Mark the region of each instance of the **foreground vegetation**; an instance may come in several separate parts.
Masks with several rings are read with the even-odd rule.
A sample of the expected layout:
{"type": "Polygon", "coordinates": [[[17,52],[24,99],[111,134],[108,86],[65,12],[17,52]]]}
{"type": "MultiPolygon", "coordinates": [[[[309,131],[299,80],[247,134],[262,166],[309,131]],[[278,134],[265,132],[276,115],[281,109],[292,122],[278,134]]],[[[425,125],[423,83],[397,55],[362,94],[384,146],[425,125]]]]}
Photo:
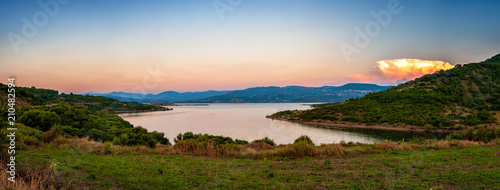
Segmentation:
{"type": "Polygon", "coordinates": [[[369,94],[361,98],[351,99],[344,103],[322,104],[311,110],[301,111],[284,111],[273,114],[271,118],[301,121],[333,122],[344,123],[360,123],[368,125],[382,124],[392,126],[410,126],[429,130],[436,129],[462,129],[468,126],[474,126],[484,124],[493,124],[498,123],[498,117],[500,109],[500,54],[483,62],[458,65],[453,69],[423,76],[414,80],[383,91],[369,94]]]}
{"type": "Polygon", "coordinates": [[[263,188],[280,189],[287,188],[298,189],[343,189],[347,188],[360,189],[492,189],[500,186],[500,159],[500,139],[493,140],[488,143],[482,143],[460,140],[437,141],[433,140],[416,139],[410,142],[384,142],[372,144],[344,143],[314,146],[304,137],[299,138],[294,144],[277,146],[268,146],[255,142],[244,145],[232,145],[232,150],[225,146],[217,146],[209,143],[204,153],[181,145],[164,145],[158,144],[153,149],[146,146],[118,146],[107,143],[96,142],[83,138],[71,138],[58,136],[53,141],[36,146],[26,146],[17,155],[18,162],[17,169],[20,178],[16,186],[6,180],[6,176],[1,176],[1,186],[12,189],[79,189],[190,189],[195,188],[238,189],[244,188],[259,189],[263,188]],[[223,151],[227,151],[223,154],[210,155],[211,150],[223,151]]]}

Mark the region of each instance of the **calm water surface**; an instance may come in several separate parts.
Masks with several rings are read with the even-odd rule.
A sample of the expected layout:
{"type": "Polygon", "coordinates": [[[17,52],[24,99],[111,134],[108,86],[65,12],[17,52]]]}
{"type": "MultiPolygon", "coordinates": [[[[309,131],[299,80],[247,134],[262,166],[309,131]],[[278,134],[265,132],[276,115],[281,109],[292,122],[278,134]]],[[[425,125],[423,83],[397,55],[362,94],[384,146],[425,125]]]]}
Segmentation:
{"type": "Polygon", "coordinates": [[[172,142],[177,134],[190,131],[194,133],[205,133],[213,135],[221,135],[249,141],[262,138],[266,136],[272,139],[278,144],[284,144],[293,143],[294,140],[301,135],[308,135],[316,145],[323,143],[339,143],[341,140],[366,143],[370,143],[387,140],[396,141],[403,138],[408,139],[414,136],[426,136],[427,138],[432,135],[428,134],[374,130],[346,129],[339,128],[329,129],[313,126],[269,119],[264,116],[280,111],[287,110],[299,110],[310,109],[310,107],[301,103],[245,103],[232,104],[210,104],[207,106],[174,106],[172,111],[118,114],[123,118],[135,126],[141,126],[151,131],[156,131],[165,133],[166,137],[172,142]]]}

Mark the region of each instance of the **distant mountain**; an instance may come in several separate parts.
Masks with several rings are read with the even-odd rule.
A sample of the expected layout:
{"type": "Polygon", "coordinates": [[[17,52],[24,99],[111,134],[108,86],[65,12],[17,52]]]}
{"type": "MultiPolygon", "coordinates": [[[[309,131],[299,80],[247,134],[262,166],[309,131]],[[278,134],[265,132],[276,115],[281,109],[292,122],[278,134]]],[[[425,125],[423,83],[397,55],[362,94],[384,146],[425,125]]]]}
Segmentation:
{"type": "Polygon", "coordinates": [[[176,102],[190,100],[195,99],[199,99],[226,94],[233,91],[216,91],[210,90],[212,91],[196,92],[186,92],[182,93],[173,91],[167,91],[157,94],[144,94],[130,93],[122,92],[100,93],[85,93],[89,95],[102,96],[117,99],[121,101],[133,101],[142,103],[163,102],[176,102]]]}
{"type": "Polygon", "coordinates": [[[461,65],[456,65],[454,69],[428,74],[416,79],[380,92],[369,94],[361,98],[353,99],[343,103],[321,104],[314,109],[303,111],[284,111],[273,114],[270,118],[290,120],[298,122],[313,122],[341,124],[348,123],[372,125],[377,124],[393,126],[408,126],[426,129],[461,129],[467,126],[486,125],[498,125],[500,110],[500,54],[479,63],[472,63],[461,65]]]}
{"type": "Polygon", "coordinates": [[[377,92],[388,88],[391,86],[381,86],[374,84],[351,83],[337,87],[332,86],[314,87],[291,86],[283,87],[256,87],[243,90],[227,91],[186,92],[182,93],[171,91],[166,91],[159,94],[143,94],[120,92],[102,93],[85,93],[90,95],[103,96],[120,100],[121,101],[134,101],[143,103],[162,102],[197,103],[267,103],[290,102],[339,102],[347,100],[351,98],[361,97],[371,92],[377,92]]]}
{"type": "Polygon", "coordinates": [[[200,99],[189,100],[184,102],[209,103],[270,103],[293,102],[341,102],[352,98],[361,97],[371,92],[376,92],[390,88],[390,86],[381,86],[374,84],[350,83],[345,85],[337,87],[332,86],[314,87],[291,86],[283,87],[277,87],[273,86],[269,87],[257,87],[234,91],[226,94],[200,99]]]}

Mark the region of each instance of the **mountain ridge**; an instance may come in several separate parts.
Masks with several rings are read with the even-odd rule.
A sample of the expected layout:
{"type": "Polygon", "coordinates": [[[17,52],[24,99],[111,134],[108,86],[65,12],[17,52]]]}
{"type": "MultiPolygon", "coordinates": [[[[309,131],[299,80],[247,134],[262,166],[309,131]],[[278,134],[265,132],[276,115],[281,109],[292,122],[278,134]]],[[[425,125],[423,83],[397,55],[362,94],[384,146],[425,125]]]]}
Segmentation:
{"type": "Polygon", "coordinates": [[[350,98],[363,96],[368,93],[383,90],[391,86],[380,86],[376,84],[360,83],[348,83],[341,86],[308,87],[292,85],[283,87],[273,86],[257,87],[253,87],[241,90],[219,91],[212,90],[199,92],[186,92],[166,91],[156,94],[142,94],[122,92],[100,93],[84,93],[91,95],[103,96],[117,99],[121,101],[134,101],[143,103],[166,102],[191,103],[256,103],[299,102],[333,102],[344,101],[350,98]]]}

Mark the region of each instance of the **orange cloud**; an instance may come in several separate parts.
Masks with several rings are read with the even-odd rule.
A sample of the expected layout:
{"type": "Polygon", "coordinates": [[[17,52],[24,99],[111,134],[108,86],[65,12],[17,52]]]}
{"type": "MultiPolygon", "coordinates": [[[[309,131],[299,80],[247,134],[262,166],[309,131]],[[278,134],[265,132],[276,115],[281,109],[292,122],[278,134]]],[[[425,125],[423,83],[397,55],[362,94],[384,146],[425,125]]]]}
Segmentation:
{"type": "Polygon", "coordinates": [[[362,82],[372,82],[376,81],[381,82],[394,82],[401,79],[406,78],[404,79],[412,80],[418,77],[436,72],[440,70],[448,70],[454,68],[454,65],[449,64],[448,62],[414,59],[395,59],[391,60],[385,60],[377,61],[376,71],[375,72],[356,74],[348,75],[349,78],[362,82]]]}
{"type": "Polygon", "coordinates": [[[440,70],[449,70],[455,67],[447,62],[439,61],[435,61],[415,59],[394,59],[392,60],[385,60],[377,61],[377,65],[376,68],[382,73],[385,78],[390,79],[396,80],[404,78],[411,80],[426,74],[430,74],[436,72],[440,70]]]}

